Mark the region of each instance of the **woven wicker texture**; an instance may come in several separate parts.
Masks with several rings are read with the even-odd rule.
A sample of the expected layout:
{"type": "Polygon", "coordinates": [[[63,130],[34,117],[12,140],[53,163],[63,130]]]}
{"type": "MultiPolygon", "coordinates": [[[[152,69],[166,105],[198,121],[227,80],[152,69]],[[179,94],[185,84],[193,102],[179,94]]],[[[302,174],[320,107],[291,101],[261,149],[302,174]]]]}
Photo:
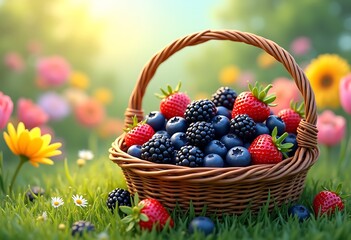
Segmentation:
{"type": "Polygon", "coordinates": [[[142,107],[142,100],[148,84],[154,75],[158,67],[171,56],[185,47],[197,45],[212,40],[227,40],[245,43],[262,49],[272,56],[284,66],[294,80],[304,99],[306,118],[300,122],[298,129],[297,140],[299,147],[294,156],[274,165],[253,165],[248,167],[212,168],[193,168],[164,164],[157,164],[139,159],[128,155],[123,141],[124,133],[112,143],[110,150],[110,159],[121,167],[125,176],[129,190],[133,193],[137,192],[141,198],[150,197],[157,199],[170,209],[178,206],[185,210],[189,208],[191,202],[198,214],[205,206],[208,214],[214,213],[220,215],[224,213],[233,214],[239,214],[249,208],[253,211],[258,211],[269,200],[269,209],[290,201],[296,201],[300,196],[303,190],[307,173],[310,167],[314,164],[318,157],[316,120],[317,116],[314,95],[309,83],[303,71],[288,52],[272,41],[250,33],[230,30],[222,30],[220,31],[205,31],[189,35],[175,41],[154,56],[145,66],[141,73],[130,98],[128,107],[125,113],[125,125],[130,124],[131,117],[136,115],[140,121],[145,116],[142,107]]]}

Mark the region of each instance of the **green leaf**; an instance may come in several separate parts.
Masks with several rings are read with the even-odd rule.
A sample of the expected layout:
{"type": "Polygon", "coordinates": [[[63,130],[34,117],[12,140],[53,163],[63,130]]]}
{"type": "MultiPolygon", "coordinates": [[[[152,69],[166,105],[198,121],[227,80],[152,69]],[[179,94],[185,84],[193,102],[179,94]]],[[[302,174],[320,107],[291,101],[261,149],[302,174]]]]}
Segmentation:
{"type": "Polygon", "coordinates": [[[133,212],[131,207],[125,206],[120,206],[119,209],[124,213],[128,215],[131,215],[132,213],[133,212]]]}
{"type": "Polygon", "coordinates": [[[143,213],[141,213],[140,216],[140,220],[145,222],[149,221],[149,219],[147,215],[143,213]]]}
{"type": "Polygon", "coordinates": [[[67,158],[65,158],[64,161],[64,168],[66,177],[71,186],[74,186],[74,182],[72,177],[69,171],[68,163],[67,162],[67,158]]]}
{"type": "Polygon", "coordinates": [[[0,187],[3,192],[4,193],[5,193],[5,189],[3,175],[3,154],[1,150],[0,153],[0,187]]]}
{"type": "Polygon", "coordinates": [[[276,96],[274,95],[270,95],[266,97],[262,100],[267,104],[270,104],[274,102],[276,100],[276,96]]]}
{"type": "Polygon", "coordinates": [[[127,232],[131,231],[134,227],[135,226],[135,222],[130,222],[127,228],[126,229],[127,232]]]}
{"type": "Polygon", "coordinates": [[[132,215],[129,215],[125,217],[121,220],[124,224],[127,224],[131,222],[134,222],[134,219],[132,215]]]}
{"type": "Polygon", "coordinates": [[[139,201],[140,203],[139,198],[137,191],[134,195],[134,206],[137,206],[139,203],[139,201]]]}

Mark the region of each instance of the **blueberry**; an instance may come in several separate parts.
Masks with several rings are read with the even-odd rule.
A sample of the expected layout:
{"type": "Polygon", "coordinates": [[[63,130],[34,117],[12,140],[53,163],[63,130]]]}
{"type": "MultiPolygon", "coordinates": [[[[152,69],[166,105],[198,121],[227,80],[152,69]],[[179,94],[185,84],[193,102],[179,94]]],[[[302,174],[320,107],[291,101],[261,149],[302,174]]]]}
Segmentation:
{"type": "Polygon", "coordinates": [[[294,156],[295,153],[298,147],[298,145],[296,139],[296,135],[292,133],[289,133],[287,137],[283,140],[283,143],[292,143],[294,145],[291,149],[291,151],[287,152],[288,157],[290,157],[294,156]]]}
{"type": "Polygon", "coordinates": [[[303,205],[293,205],[295,206],[291,206],[288,210],[288,214],[293,217],[297,217],[299,221],[300,222],[301,222],[309,218],[310,217],[310,213],[308,209],[303,205]]]}
{"type": "Polygon", "coordinates": [[[166,130],[168,133],[168,134],[172,136],[174,133],[179,132],[186,132],[187,128],[187,122],[184,118],[176,116],[169,119],[166,124],[166,130]]]}
{"type": "Polygon", "coordinates": [[[282,119],[279,117],[275,115],[271,115],[267,118],[266,123],[266,125],[270,131],[271,134],[273,130],[276,126],[278,131],[277,134],[278,136],[282,135],[285,131],[286,126],[282,119]]]}
{"type": "Polygon", "coordinates": [[[204,148],[204,154],[207,155],[213,153],[213,154],[217,154],[223,158],[224,159],[227,153],[227,149],[223,143],[221,141],[217,140],[213,140],[207,144],[204,148]]]}
{"type": "Polygon", "coordinates": [[[231,149],[232,147],[239,146],[243,146],[243,141],[234,134],[228,134],[221,137],[220,141],[225,145],[227,149],[231,149]]]}
{"type": "Polygon", "coordinates": [[[128,154],[137,158],[141,158],[141,145],[133,145],[129,147],[127,151],[128,154]]]}
{"type": "Polygon", "coordinates": [[[156,133],[152,136],[155,137],[159,135],[162,135],[167,137],[170,138],[171,137],[166,130],[160,130],[156,132],[154,132],[156,133]]]}
{"type": "Polygon", "coordinates": [[[89,222],[80,220],[81,221],[74,222],[72,225],[72,230],[71,232],[72,236],[78,235],[78,236],[82,237],[84,232],[86,232],[87,233],[95,230],[95,228],[93,224],[89,222]]]}
{"type": "Polygon", "coordinates": [[[251,163],[251,156],[248,150],[248,149],[245,148],[240,146],[236,146],[238,147],[234,147],[229,150],[226,156],[226,162],[228,166],[236,167],[240,167],[249,166],[251,163]]]}
{"type": "Polygon", "coordinates": [[[206,235],[208,235],[214,232],[215,231],[215,227],[214,223],[210,218],[200,216],[202,217],[195,217],[190,223],[188,229],[189,233],[191,233],[191,234],[197,231],[202,232],[206,235]]]}
{"type": "Polygon", "coordinates": [[[256,131],[255,136],[256,137],[263,134],[270,134],[270,130],[269,129],[266,125],[267,124],[261,123],[256,123],[255,127],[256,131]]]}
{"type": "Polygon", "coordinates": [[[228,133],[230,129],[230,121],[226,116],[218,115],[212,118],[212,123],[215,130],[215,137],[218,138],[219,138],[227,134],[229,134],[228,133]]]}
{"type": "Polygon", "coordinates": [[[204,158],[204,167],[222,167],[224,166],[224,162],[222,157],[217,154],[211,154],[213,153],[206,155],[204,158]]]}
{"type": "Polygon", "coordinates": [[[216,115],[219,115],[227,117],[229,119],[231,119],[231,111],[225,107],[223,106],[217,106],[219,107],[215,107],[217,108],[217,112],[216,115]]]}
{"type": "Polygon", "coordinates": [[[165,129],[166,119],[162,113],[158,111],[152,111],[145,117],[146,121],[146,123],[150,125],[154,130],[155,132],[160,130],[164,130],[165,129]]]}
{"type": "Polygon", "coordinates": [[[174,133],[170,139],[172,143],[173,147],[174,145],[175,150],[179,150],[182,146],[184,146],[188,143],[186,135],[184,132],[177,132],[175,133],[174,133]]]}

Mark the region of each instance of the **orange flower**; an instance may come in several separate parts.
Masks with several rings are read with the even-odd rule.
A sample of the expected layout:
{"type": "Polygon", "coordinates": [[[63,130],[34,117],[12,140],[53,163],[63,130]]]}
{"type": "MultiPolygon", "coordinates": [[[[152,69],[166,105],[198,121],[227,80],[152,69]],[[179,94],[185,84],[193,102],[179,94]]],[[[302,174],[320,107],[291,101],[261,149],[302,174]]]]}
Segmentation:
{"type": "Polygon", "coordinates": [[[101,104],[97,101],[93,99],[89,99],[87,100],[82,102],[76,106],[75,111],[75,116],[78,122],[84,126],[87,127],[95,127],[99,125],[104,120],[105,116],[105,110],[101,104]]]}
{"type": "Polygon", "coordinates": [[[276,61],[275,58],[268,54],[269,53],[264,52],[260,54],[257,59],[258,64],[260,67],[265,69],[271,67],[274,63],[275,65],[276,61]]]}
{"type": "Polygon", "coordinates": [[[104,88],[98,88],[94,91],[93,95],[95,99],[104,105],[106,105],[112,102],[113,96],[113,95],[110,89],[104,88]]]}
{"type": "Polygon", "coordinates": [[[238,77],[240,73],[240,71],[238,67],[234,65],[230,65],[228,66],[223,68],[219,73],[219,80],[222,85],[229,85],[234,84],[237,80],[238,77]]]}
{"type": "Polygon", "coordinates": [[[101,138],[116,137],[121,134],[122,134],[124,125],[124,121],[118,118],[108,118],[99,126],[98,133],[101,138]]]}

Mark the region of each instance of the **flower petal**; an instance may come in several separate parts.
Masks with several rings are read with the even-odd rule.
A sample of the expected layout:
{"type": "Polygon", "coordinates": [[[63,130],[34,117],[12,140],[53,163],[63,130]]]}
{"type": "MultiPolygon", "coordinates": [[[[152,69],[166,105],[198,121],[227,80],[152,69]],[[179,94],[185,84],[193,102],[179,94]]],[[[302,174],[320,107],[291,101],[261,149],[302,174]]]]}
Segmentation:
{"type": "Polygon", "coordinates": [[[6,143],[10,149],[14,154],[19,155],[19,154],[16,147],[13,143],[10,136],[9,137],[8,133],[4,132],[3,135],[4,138],[6,143]]]}
{"type": "Polygon", "coordinates": [[[38,164],[36,163],[38,163],[50,165],[53,165],[54,163],[51,159],[47,158],[32,158],[31,157],[30,162],[38,164]]]}
{"type": "Polygon", "coordinates": [[[31,140],[28,144],[27,150],[26,152],[26,156],[32,156],[36,153],[41,149],[43,144],[43,140],[40,138],[35,138],[31,140]]]}
{"type": "MultiPolygon", "coordinates": [[[[7,129],[8,127],[8,132],[10,142],[11,141],[13,149],[12,152],[18,155],[19,153],[18,147],[17,145],[18,135],[12,123],[9,123],[7,129]]],[[[8,146],[10,145],[8,144],[7,144],[8,146]]]]}
{"type": "MultiPolygon", "coordinates": [[[[28,131],[24,131],[19,135],[18,142],[18,147],[19,153],[27,156],[26,154],[26,150],[30,141],[30,136],[28,131]]],[[[28,157],[30,157],[29,155],[28,157]]]]}
{"type": "MultiPolygon", "coordinates": [[[[40,151],[33,155],[33,157],[42,157],[44,156],[46,157],[51,154],[49,153],[56,150],[63,144],[59,143],[55,143],[53,144],[52,144],[48,146],[43,145],[40,151]]],[[[55,155],[57,155],[61,154],[61,150],[60,153],[56,154],[55,155]]],[[[51,155],[51,156],[55,156],[53,155],[51,155]]]]}

